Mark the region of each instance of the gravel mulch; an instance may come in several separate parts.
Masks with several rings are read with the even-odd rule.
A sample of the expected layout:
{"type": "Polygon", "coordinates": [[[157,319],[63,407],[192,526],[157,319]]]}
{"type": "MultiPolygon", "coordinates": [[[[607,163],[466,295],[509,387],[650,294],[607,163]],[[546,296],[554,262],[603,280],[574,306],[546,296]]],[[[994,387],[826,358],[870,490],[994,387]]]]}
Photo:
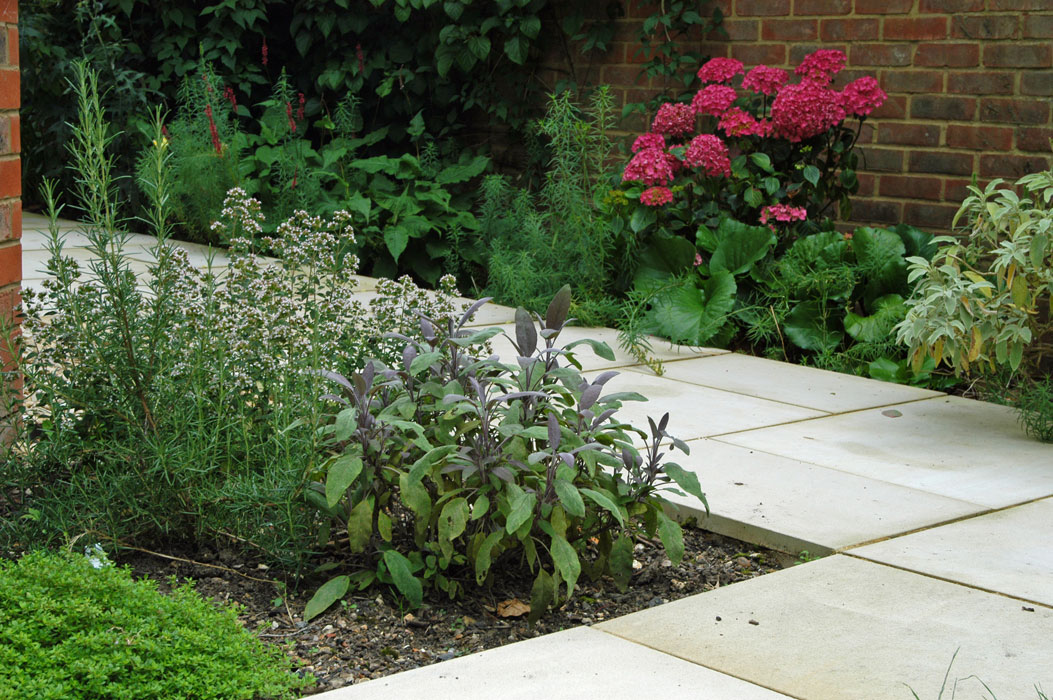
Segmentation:
{"type": "Polygon", "coordinates": [[[591,582],[583,578],[572,599],[531,626],[526,623],[531,579],[504,574],[489,589],[472,590],[456,603],[443,598],[426,599],[423,608],[411,612],[401,608],[391,597],[373,590],[367,595],[353,595],[305,625],[300,616],[313,587],[286,595],[264,564],[246,561],[242,552],[224,549],[179,553],[179,559],[132,551],[123,552],[117,562],[130,565],[138,576],[154,577],[165,590],[172,575],[178,580],[193,579],[200,594],[221,602],[236,602],[244,607],[240,619],[266,641],[284,646],[305,673],[313,674],[319,683],[308,693],[322,692],[576,626],[587,625],[768,573],[793,564],[793,557],[693,528],[684,528],[685,556],[679,567],[672,567],[660,546],[646,541],[636,545],[637,567],[629,590],[621,594],[610,580],[591,582]]]}

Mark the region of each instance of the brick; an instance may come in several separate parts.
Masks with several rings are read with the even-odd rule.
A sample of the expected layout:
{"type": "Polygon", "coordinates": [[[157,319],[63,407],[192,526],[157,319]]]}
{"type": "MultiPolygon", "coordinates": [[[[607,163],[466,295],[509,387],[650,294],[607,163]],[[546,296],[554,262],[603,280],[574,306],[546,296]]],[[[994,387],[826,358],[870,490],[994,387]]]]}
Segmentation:
{"type": "Polygon", "coordinates": [[[901,172],[903,167],[903,151],[894,149],[880,149],[867,146],[858,148],[860,155],[861,169],[869,171],[894,172],[901,172]]]}
{"type": "Polygon", "coordinates": [[[903,221],[908,224],[923,229],[949,230],[958,206],[926,203],[907,203],[904,208],[903,221]]]}
{"type": "Polygon", "coordinates": [[[790,0],[736,0],[735,6],[736,16],[788,16],[790,13],[790,0]]]}
{"type": "Polygon", "coordinates": [[[9,109],[18,109],[20,106],[20,75],[18,69],[0,69],[0,110],[9,109]]]}
{"type": "Polygon", "coordinates": [[[967,189],[972,183],[971,179],[964,179],[944,178],[944,201],[959,203],[972,193],[967,189]]]}
{"type": "Polygon", "coordinates": [[[8,47],[7,62],[10,65],[19,65],[19,36],[17,27],[8,27],[7,49],[8,47]]]}
{"type": "Polygon", "coordinates": [[[883,35],[884,40],[911,40],[944,39],[948,37],[948,19],[944,17],[928,17],[924,18],[889,18],[884,20],[883,35]]]}
{"type": "Polygon", "coordinates": [[[863,173],[857,173],[857,178],[859,183],[859,187],[856,195],[862,197],[868,197],[873,195],[876,191],[876,185],[877,179],[874,175],[863,173]]]}
{"type": "Polygon", "coordinates": [[[919,7],[919,13],[940,13],[978,12],[984,10],[984,0],[920,0],[919,7]]]}
{"type": "Polygon", "coordinates": [[[883,122],[878,128],[877,140],[879,144],[938,146],[940,141],[940,129],[939,125],[919,124],[910,124],[898,122],[883,122]]]}
{"type": "Polygon", "coordinates": [[[864,14],[876,14],[880,15],[891,14],[902,14],[909,13],[913,8],[914,0],[856,0],[855,5],[855,12],[857,15],[864,14]]]}
{"type": "Polygon", "coordinates": [[[974,158],[971,154],[951,153],[940,151],[912,151],[909,156],[908,171],[915,173],[925,173],[959,175],[971,174],[974,169],[974,158]]]}
{"type": "Polygon", "coordinates": [[[953,148],[959,148],[975,150],[1010,150],[1013,142],[1013,129],[1008,127],[974,126],[956,125],[952,124],[947,127],[946,138],[946,146],[953,148]]]}
{"type": "Polygon", "coordinates": [[[1053,15],[1030,15],[1023,18],[1023,38],[1053,38],[1053,15]]]}
{"type": "Polygon", "coordinates": [[[1019,17],[1015,15],[1004,15],[994,16],[988,15],[966,16],[959,15],[952,18],[952,29],[951,34],[953,38],[962,38],[984,40],[1013,38],[1017,31],[1019,24],[1019,17]]]}
{"type": "Polygon", "coordinates": [[[872,43],[874,44],[856,44],[851,46],[849,54],[849,64],[856,66],[878,66],[887,67],[908,66],[912,65],[913,50],[911,44],[872,43]]]}
{"type": "Polygon", "coordinates": [[[1036,72],[1028,71],[1021,75],[1020,91],[1022,95],[1053,96],[1053,72],[1041,71],[1043,72],[1036,72]]]}
{"type": "Polygon", "coordinates": [[[1050,9],[1048,0],[990,0],[988,9],[992,11],[1031,10],[1037,11],[1050,9]]]}
{"type": "Polygon", "coordinates": [[[640,87],[649,85],[647,76],[642,74],[639,68],[634,66],[602,66],[600,73],[601,82],[609,85],[623,87],[640,87]]]}
{"type": "Polygon", "coordinates": [[[1035,43],[1031,44],[1012,43],[1004,43],[988,44],[984,46],[983,57],[984,66],[1001,67],[1037,68],[1049,67],[1053,62],[1053,52],[1048,44],[1035,43]]]}
{"type": "Polygon", "coordinates": [[[942,182],[941,178],[892,175],[882,175],[879,184],[880,195],[885,197],[939,200],[942,195],[942,182]]]}
{"type": "Polygon", "coordinates": [[[17,157],[0,160],[0,199],[20,197],[21,192],[21,165],[19,159],[17,157]]]}
{"type": "Polygon", "coordinates": [[[18,24],[18,4],[17,0],[4,0],[0,5],[0,23],[18,24]]]}
{"type": "Polygon", "coordinates": [[[865,225],[878,224],[897,224],[901,222],[901,214],[902,206],[900,202],[869,199],[858,199],[853,201],[851,220],[865,225]]]}
{"type": "Polygon", "coordinates": [[[1014,74],[1008,73],[986,72],[970,72],[966,73],[952,72],[948,74],[947,93],[980,95],[989,94],[1012,94],[1014,87],[1014,74]]]}
{"type": "Polygon", "coordinates": [[[852,12],[852,0],[794,0],[794,15],[843,15],[852,12]]]}
{"type": "Polygon", "coordinates": [[[900,95],[890,95],[886,100],[882,106],[874,110],[871,116],[875,118],[888,119],[904,119],[907,115],[907,97],[900,95]]]}
{"type": "Polygon", "coordinates": [[[911,71],[893,70],[891,71],[883,71],[881,83],[886,92],[911,93],[943,93],[943,73],[934,71],[911,71]]]}
{"type": "Polygon", "coordinates": [[[0,205],[0,243],[13,240],[20,240],[22,233],[22,213],[21,202],[17,200],[0,205]]]}
{"type": "Polygon", "coordinates": [[[980,48],[978,44],[966,43],[923,43],[918,46],[915,54],[914,65],[921,67],[974,67],[979,65],[980,48]]]}
{"type": "Polygon", "coordinates": [[[2,287],[20,282],[22,273],[21,265],[22,261],[22,253],[21,246],[18,242],[0,246],[0,287],[2,287]]]}
{"type": "Polygon", "coordinates": [[[763,20],[761,32],[762,40],[773,41],[806,41],[818,39],[818,21],[813,19],[803,20],[783,20],[763,20]]]}
{"type": "Polygon", "coordinates": [[[714,39],[722,39],[730,41],[757,41],[759,38],[760,21],[751,19],[725,19],[720,26],[726,31],[726,36],[717,37],[715,32],[707,35],[707,38],[714,39]]]}
{"type": "Polygon", "coordinates": [[[1001,98],[983,98],[980,104],[980,118],[985,122],[999,122],[1017,124],[1046,124],[1049,119],[1049,105],[1047,101],[1041,100],[1021,100],[1001,98]]]}
{"type": "Polygon", "coordinates": [[[782,44],[736,44],[731,46],[731,56],[741,61],[748,66],[763,64],[771,66],[778,66],[786,63],[786,46],[782,44]]]}
{"type": "Polygon", "coordinates": [[[911,119],[933,119],[959,121],[971,121],[976,113],[976,100],[960,97],[923,96],[915,96],[911,98],[910,115],[911,119]]]}
{"type": "Polygon", "coordinates": [[[839,19],[821,20],[820,25],[820,38],[825,42],[856,41],[876,41],[879,37],[879,20],[875,18],[861,18],[859,19],[839,19]]]}
{"type": "Polygon", "coordinates": [[[1016,129],[1016,149],[1023,151],[1049,153],[1052,149],[1050,142],[1053,137],[1053,129],[1048,128],[1030,127],[1020,127],[1016,129]]]}
{"type": "Polygon", "coordinates": [[[794,43],[789,48],[789,65],[795,67],[800,64],[806,56],[822,48],[844,48],[832,46],[827,47],[819,43],[794,43]]]}
{"type": "Polygon", "coordinates": [[[982,155],[980,159],[980,176],[985,177],[995,177],[1018,178],[1028,174],[1036,173],[1049,169],[1049,158],[1041,156],[1014,156],[1002,154],[993,154],[989,155],[982,155]]]}

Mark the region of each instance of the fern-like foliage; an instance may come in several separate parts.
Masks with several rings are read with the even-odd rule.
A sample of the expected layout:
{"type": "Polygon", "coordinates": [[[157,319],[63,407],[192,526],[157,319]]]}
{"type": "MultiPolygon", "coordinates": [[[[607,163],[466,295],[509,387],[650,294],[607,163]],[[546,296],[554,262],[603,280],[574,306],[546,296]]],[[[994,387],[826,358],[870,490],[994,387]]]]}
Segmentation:
{"type": "Polygon", "coordinates": [[[576,302],[572,314],[585,324],[609,323],[619,312],[619,303],[612,295],[614,254],[619,242],[602,203],[607,191],[601,183],[612,148],[609,132],[614,122],[610,92],[604,87],[598,89],[585,109],[575,104],[569,93],[552,96],[546,116],[535,124],[537,135],[549,142],[548,170],[537,192],[513,188],[504,176],[489,176],[482,185],[481,234],[489,246],[487,295],[502,303],[542,311],[553,294],[565,284],[571,284],[576,302]]]}

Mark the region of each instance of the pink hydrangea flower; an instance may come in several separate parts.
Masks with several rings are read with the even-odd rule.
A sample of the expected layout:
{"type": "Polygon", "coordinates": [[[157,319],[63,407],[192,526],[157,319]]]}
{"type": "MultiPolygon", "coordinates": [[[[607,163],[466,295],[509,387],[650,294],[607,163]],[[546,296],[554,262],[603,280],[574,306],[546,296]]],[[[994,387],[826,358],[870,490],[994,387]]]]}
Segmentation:
{"type": "MultiPolygon", "coordinates": [[[[768,224],[769,220],[773,220],[781,222],[804,221],[807,217],[807,210],[803,207],[795,207],[785,204],[775,204],[764,207],[761,211],[760,220],[761,224],[768,224]]],[[[770,227],[774,228],[770,223],[770,227]]]]}
{"type": "Polygon", "coordinates": [[[820,49],[806,56],[799,66],[795,69],[795,73],[804,77],[804,79],[825,85],[845,66],[847,59],[844,53],[838,50],[828,49],[820,49]]]}
{"type": "Polygon", "coordinates": [[[758,65],[747,73],[743,80],[742,87],[767,96],[775,94],[778,89],[787,83],[789,77],[787,72],[781,69],[769,67],[765,65],[758,65]]]}
{"type": "Polygon", "coordinates": [[[754,117],[745,111],[737,107],[732,107],[727,110],[721,116],[718,123],[718,128],[724,132],[727,136],[747,136],[756,134],[760,125],[754,117]]]}
{"type": "Polygon", "coordinates": [[[636,138],[631,148],[631,152],[634,153],[644,149],[655,148],[664,150],[666,146],[665,140],[662,135],[654,133],[645,133],[636,138]]]}
{"type": "Polygon", "coordinates": [[[641,202],[648,206],[661,206],[672,201],[673,197],[671,190],[663,186],[655,186],[643,191],[640,197],[641,202]]]}
{"type": "Polygon", "coordinates": [[[846,115],[840,93],[813,81],[803,81],[796,85],[787,85],[780,89],[772,103],[771,118],[774,133],[793,142],[798,142],[825,132],[842,121],[846,115]]]}
{"type": "Polygon", "coordinates": [[[639,181],[648,185],[664,185],[672,179],[679,163],[676,157],[658,148],[645,148],[637,152],[626,167],[623,174],[623,181],[639,181]]]}
{"type": "Polygon", "coordinates": [[[681,136],[694,130],[696,114],[690,105],[678,103],[665,103],[660,106],[652,124],[652,132],[663,135],[674,136],[681,136]]]}
{"type": "Polygon", "coordinates": [[[687,148],[684,155],[684,164],[690,167],[702,169],[708,176],[730,176],[730,161],[727,146],[720,138],[712,134],[701,134],[692,139],[687,148]]]}
{"type": "Polygon", "coordinates": [[[870,76],[864,76],[853,81],[845,86],[841,94],[846,111],[850,114],[857,116],[867,116],[875,109],[883,104],[887,97],[886,93],[880,88],[877,80],[870,76]]]}
{"type": "Polygon", "coordinates": [[[705,83],[725,83],[731,80],[735,76],[743,72],[744,67],[742,62],[736,59],[718,57],[709,60],[700,68],[697,74],[700,79],[705,83]]]}
{"type": "Polygon", "coordinates": [[[696,114],[705,114],[718,116],[728,109],[738,96],[735,89],[725,85],[714,84],[706,86],[699,91],[692,100],[691,107],[696,114]]]}

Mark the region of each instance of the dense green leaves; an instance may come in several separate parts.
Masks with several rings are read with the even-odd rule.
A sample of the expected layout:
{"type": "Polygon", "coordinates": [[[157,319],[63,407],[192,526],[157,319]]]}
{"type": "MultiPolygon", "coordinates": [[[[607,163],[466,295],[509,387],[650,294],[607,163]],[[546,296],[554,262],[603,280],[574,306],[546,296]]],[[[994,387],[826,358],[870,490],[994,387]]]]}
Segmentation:
{"type": "MultiPolygon", "coordinates": [[[[463,327],[467,317],[446,327],[428,321],[429,337],[411,339],[396,370],[372,365],[348,379],[329,373],[355,411],[341,410],[324,432],[334,432],[341,415],[358,417],[351,435],[333,445],[342,456],[323,463],[330,472],[314,475],[325,481],[327,499],[320,515],[337,520],[347,511],[348,551],[375,563],[375,572],[357,572],[350,582],[361,586],[375,579],[391,585],[413,606],[420,606],[426,586],[456,597],[466,570],[479,586],[487,583],[496,564],[521,565],[533,573],[532,614],[535,618],[573,592],[583,571],[592,577],[610,573],[623,586],[632,574],[632,536],[643,532],[660,537],[674,559],[683,553],[679,525],[663,516],[657,490],[674,483],[705,501],[696,476],[662,460],[666,441],[686,452],[686,446],[665,433],[668,416],[656,423],[642,455],[628,430],[612,417],[622,401],[644,398],[630,393],[602,393],[609,374],[587,381],[574,368],[573,347],[557,345],[573,303],[566,287],[551,300],[537,330],[524,310],[517,312],[516,341],[520,355],[512,365],[480,353],[499,330],[471,331],[463,327]]],[[[314,608],[333,599],[336,583],[324,590],[314,608]]]]}

